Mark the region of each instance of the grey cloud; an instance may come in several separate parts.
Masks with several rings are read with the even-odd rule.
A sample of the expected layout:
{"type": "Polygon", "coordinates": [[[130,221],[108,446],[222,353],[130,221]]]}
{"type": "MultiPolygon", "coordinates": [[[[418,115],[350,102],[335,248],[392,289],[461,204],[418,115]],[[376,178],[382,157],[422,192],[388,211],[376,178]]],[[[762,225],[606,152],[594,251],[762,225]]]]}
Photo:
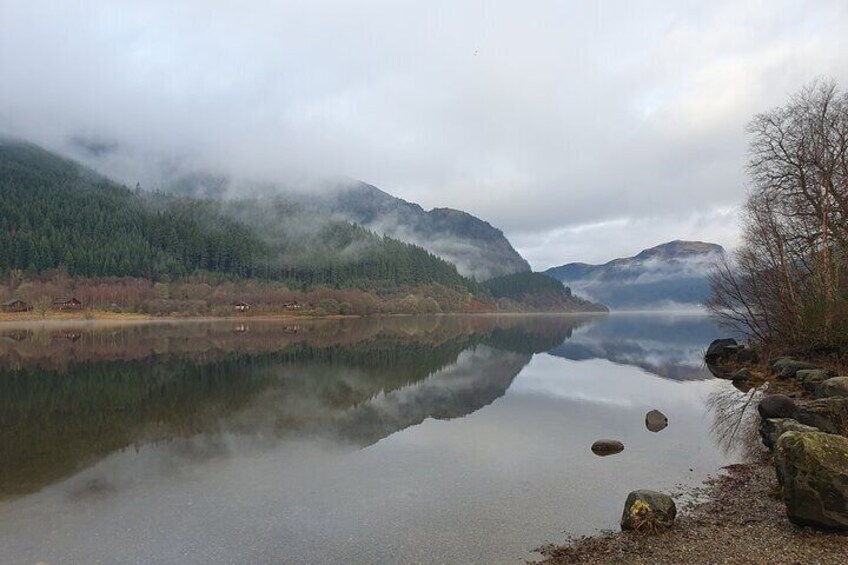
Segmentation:
{"type": "Polygon", "coordinates": [[[537,269],[576,260],[605,261],[674,238],[704,239],[732,247],[737,237],[732,211],[744,197],[745,123],[752,114],[783,102],[788,94],[816,76],[830,76],[848,85],[848,4],[837,0],[815,2],[761,1],[595,3],[543,0],[527,3],[499,0],[410,2],[382,0],[232,3],[207,1],[123,3],[89,1],[66,3],[35,0],[4,5],[0,36],[0,130],[73,153],[128,183],[156,184],[162,172],[204,170],[262,181],[340,175],[361,179],[425,207],[446,206],[467,210],[502,228],[537,269]]]}

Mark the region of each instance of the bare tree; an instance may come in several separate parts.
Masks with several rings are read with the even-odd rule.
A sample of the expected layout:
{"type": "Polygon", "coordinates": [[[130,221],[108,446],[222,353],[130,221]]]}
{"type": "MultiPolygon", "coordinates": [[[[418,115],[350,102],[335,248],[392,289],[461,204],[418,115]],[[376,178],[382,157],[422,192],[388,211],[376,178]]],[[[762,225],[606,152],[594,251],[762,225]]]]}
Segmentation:
{"type": "Polygon", "coordinates": [[[848,94],[840,92],[834,82],[816,81],[792,96],[786,105],[754,117],[747,128],[751,137],[748,169],[751,185],[744,209],[743,242],[732,263],[725,262],[717,266],[712,276],[713,295],[708,305],[720,320],[743,330],[759,341],[780,346],[842,348],[848,346],[848,285],[846,281],[848,250],[848,94]]]}

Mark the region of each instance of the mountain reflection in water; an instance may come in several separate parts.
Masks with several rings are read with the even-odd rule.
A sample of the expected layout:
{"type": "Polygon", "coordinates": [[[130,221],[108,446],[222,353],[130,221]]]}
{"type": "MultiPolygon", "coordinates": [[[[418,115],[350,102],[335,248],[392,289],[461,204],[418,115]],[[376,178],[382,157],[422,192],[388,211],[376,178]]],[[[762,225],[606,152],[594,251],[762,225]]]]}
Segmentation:
{"type": "Polygon", "coordinates": [[[478,409],[501,397],[532,354],[557,346],[591,318],[567,317],[526,319],[485,317],[437,317],[325,321],[299,324],[298,331],[273,323],[188,323],[132,325],[124,327],[87,327],[0,332],[0,391],[0,495],[31,492],[84,467],[117,449],[201,434],[227,433],[268,438],[297,434],[327,435],[362,447],[427,418],[457,418],[478,409]]]}
{"type": "Polygon", "coordinates": [[[709,320],[701,317],[611,316],[451,316],[274,322],[264,321],[46,324],[0,325],[0,553],[15,562],[136,562],[271,563],[522,562],[533,548],[568,533],[589,533],[615,524],[624,495],[635,488],[668,489],[682,482],[698,483],[732,456],[717,441],[749,431],[746,425],[710,428],[713,421],[730,422],[741,398],[729,383],[713,379],[700,364],[700,353],[717,332],[709,320]],[[597,459],[588,447],[601,436],[622,440],[627,448],[615,458],[597,459]],[[645,429],[645,414],[656,407],[669,417],[669,426],[656,434],[645,429]]]}

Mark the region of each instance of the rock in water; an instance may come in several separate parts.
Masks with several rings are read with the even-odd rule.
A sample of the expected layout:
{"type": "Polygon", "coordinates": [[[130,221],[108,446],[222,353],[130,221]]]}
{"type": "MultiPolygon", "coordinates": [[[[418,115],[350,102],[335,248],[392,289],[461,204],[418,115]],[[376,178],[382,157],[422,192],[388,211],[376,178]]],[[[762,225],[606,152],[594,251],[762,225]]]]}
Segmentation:
{"type": "Polygon", "coordinates": [[[602,439],[593,443],[591,447],[592,452],[600,456],[614,455],[623,451],[624,447],[623,443],[617,440],[607,439],[602,439]]]}
{"type": "Polygon", "coordinates": [[[816,398],[843,397],[848,397],[848,376],[841,376],[824,380],[816,387],[815,392],[816,398]]]}
{"type": "Polygon", "coordinates": [[[738,344],[736,340],[731,338],[714,340],[709,346],[704,358],[707,363],[714,363],[721,360],[725,360],[738,352],[738,344]]]}
{"type": "Polygon", "coordinates": [[[784,395],[778,394],[765,396],[758,405],[758,413],[762,419],[777,418],[792,418],[797,408],[795,402],[790,398],[784,395]]]}
{"type": "Polygon", "coordinates": [[[647,429],[652,432],[659,432],[668,426],[668,418],[661,412],[657,410],[652,410],[646,414],[645,422],[647,429]]]}
{"type": "Polygon", "coordinates": [[[795,524],[824,529],[848,530],[848,438],[819,432],[793,432],[789,431],[779,438],[775,452],[775,469],[782,488],[788,518],[795,524]]]}
{"type": "Polygon", "coordinates": [[[813,427],[802,424],[791,418],[775,418],[773,419],[763,419],[759,427],[759,432],[763,443],[768,449],[773,450],[780,436],[789,431],[804,432],[816,432],[820,430],[813,427]]]}
{"type": "Polygon", "coordinates": [[[676,505],[670,496],[650,490],[639,490],[628,493],[620,523],[622,530],[636,530],[658,526],[663,527],[670,527],[674,522],[676,515],[676,505]]]}
{"type": "Polygon", "coordinates": [[[803,424],[815,427],[824,432],[834,434],[844,434],[848,428],[848,397],[829,397],[805,403],[799,406],[794,418],[803,424]]]}

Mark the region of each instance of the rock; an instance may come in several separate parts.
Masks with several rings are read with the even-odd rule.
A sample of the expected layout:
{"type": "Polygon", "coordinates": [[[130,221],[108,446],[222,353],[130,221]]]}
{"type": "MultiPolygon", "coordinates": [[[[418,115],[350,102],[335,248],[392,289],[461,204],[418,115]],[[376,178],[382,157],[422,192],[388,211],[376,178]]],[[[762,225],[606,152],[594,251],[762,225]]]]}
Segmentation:
{"type": "Polygon", "coordinates": [[[732,372],[725,370],[716,364],[711,362],[706,362],[706,365],[711,374],[715,377],[721,379],[732,379],[732,372]]]}
{"type": "Polygon", "coordinates": [[[710,344],[704,357],[705,361],[708,363],[713,363],[717,361],[728,359],[731,356],[736,354],[738,350],[738,345],[737,340],[730,338],[729,338],[715,340],[710,344]]]}
{"type": "Polygon", "coordinates": [[[649,528],[653,526],[670,527],[674,522],[676,515],[676,505],[670,496],[650,490],[638,490],[628,493],[620,523],[622,530],[638,530],[645,527],[649,528]]]}
{"type": "Polygon", "coordinates": [[[732,386],[738,390],[743,393],[748,393],[754,387],[748,381],[744,380],[732,380],[732,386]]]}
{"type": "Polygon", "coordinates": [[[783,418],[793,418],[797,408],[795,403],[790,397],[780,394],[764,396],[758,405],[758,413],[762,419],[783,418]]]}
{"type": "Polygon", "coordinates": [[[783,491],[783,496],[789,520],[798,525],[826,529],[848,530],[848,438],[836,435],[818,432],[803,433],[789,431],[780,436],[775,452],[775,470],[783,491]]]}
{"type": "Polygon", "coordinates": [[[623,451],[624,447],[623,443],[617,440],[607,439],[602,439],[593,443],[591,447],[592,452],[600,456],[614,455],[623,451]]]}
{"type": "Polygon", "coordinates": [[[652,410],[646,414],[645,423],[648,430],[652,432],[659,432],[668,426],[668,418],[661,412],[657,410],[652,410]]]}
{"type": "Polygon", "coordinates": [[[745,347],[736,352],[736,362],[743,364],[754,364],[759,362],[759,356],[756,351],[749,348],[745,347]]]}
{"type": "Polygon", "coordinates": [[[812,401],[799,405],[794,418],[803,424],[815,427],[824,432],[834,434],[843,434],[848,432],[848,397],[830,397],[812,401]]]}
{"type": "Polygon", "coordinates": [[[779,379],[790,379],[795,377],[798,371],[812,369],[818,369],[818,367],[812,363],[791,359],[779,364],[779,370],[775,370],[775,371],[779,379]]]}
{"type": "Polygon", "coordinates": [[[816,387],[815,392],[816,398],[843,397],[848,397],[848,376],[840,376],[827,379],[822,382],[816,387]]]}
{"type": "Polygon", "coordinates": [[[750,370],[746,368],[743,368],[735,372],[730,375],[731,380],[736,381],[746,381],[748,380],[753,376],[750,370]]]}
{"type": "Polygon", "coordinates": [[[784,365],[788,362],[796,360],[792,357],[788,356],[781,356],[770,361],[769,365],[775,373],[780,373],[784,365]]]}
{"type": "Polygon", "coordinates": [[[789,418],[771,418],[769,419],[763,419],[759,427],[759,432],[763,443],[768,449],[773,450],[780,436],[789,431],[802,432],[816,432],[820,430],[813,427],[804,425],[793,419],[789,418]]]}
{"type": "Polygon", "coordinates": [[[828,379],[831,375],[829,372],[821,369],[806,369],[796,371],[795,378],[806,392],[814,392],[819,384],[828,379]]]}

